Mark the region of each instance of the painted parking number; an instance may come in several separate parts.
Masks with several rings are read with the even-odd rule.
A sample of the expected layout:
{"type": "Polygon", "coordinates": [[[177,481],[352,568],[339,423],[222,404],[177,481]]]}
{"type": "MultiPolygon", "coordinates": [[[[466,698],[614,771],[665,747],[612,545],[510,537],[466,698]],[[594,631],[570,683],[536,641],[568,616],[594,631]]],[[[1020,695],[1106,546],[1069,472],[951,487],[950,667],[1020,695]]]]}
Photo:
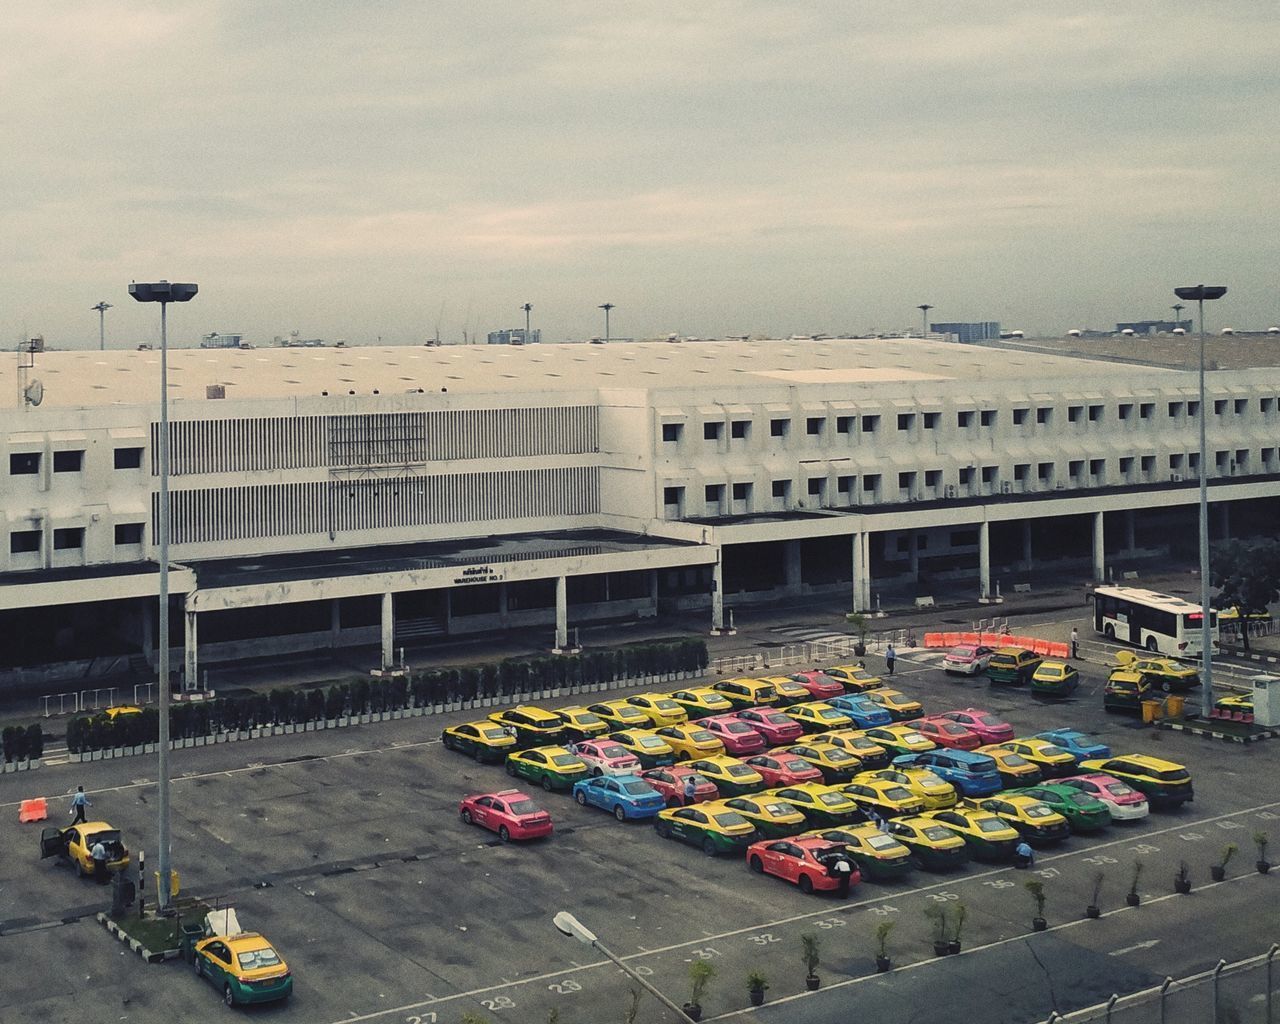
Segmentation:
{"type": "Polygon", "coordinates": [[[435,1012],[426,1012],[420,1015],[411,1015],[405,1018],[405,1024],[436,1024],[438,1017],[435,1012]]]}
{"type": "Polygon", "coordinates": [[[516,1005],[508,996],[498,996],[488,999],[482,999],[481,1002],[484,1007],[491,1011],[495,1011],[505,1009],[513,1009],[516,1005]]]}
{"type": "Polygon", "coordinates": [[[551,983],[547,986],[549,990],[556,994],[562,995],[580,992],[582,988],[581,984],[571,979],[568,979],[561,982],[551,983]]]}
{"type": "Polygon", "coordinates": [[[761,945],[779,942],[781,940],[771,933],[761,933],[761,934],[749,936],[749,941],[761,945]]]}
{"type": "Polygon", "coordinates": [[[839,927],[843,927],[847,926],[847,921],[841,918],[832,918],[819,920],[815,922],[816,926],[821,929],[828,930],[839,927]]]}

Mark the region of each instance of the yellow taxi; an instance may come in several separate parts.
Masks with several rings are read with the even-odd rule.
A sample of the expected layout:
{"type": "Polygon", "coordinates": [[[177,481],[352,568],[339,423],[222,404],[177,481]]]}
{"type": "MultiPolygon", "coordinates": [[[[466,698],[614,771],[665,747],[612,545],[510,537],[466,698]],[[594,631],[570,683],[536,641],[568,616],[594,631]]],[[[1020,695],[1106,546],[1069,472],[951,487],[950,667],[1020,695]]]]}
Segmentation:
{"type": "Polygon", "coordinates": [[[477,721],[461,723],[445,728],[442,733],[442,744],[446,749],[459,752],[472,757],[478,762],[502,762],[509,752],[517,748],[518,741],[514,732],[501,725],[486,719],[477,721]]]}
{"type": "Polygon", "coordinates": [[[604,721],[612,729],[649,729],[652,723],[644,711],[622,699],[616,699],[589,705],[588,709],[604,721]]]}
{"type": "Polygon", "coordinates": [[[840,791],[851,797],[865,810],[874,812],[883,817],[918,814],[924,811],[924,801],[900,783],[862,773],[849,782],[838,787],[840,791]]]}
{"type": "Polygon", "coordinates": [[[556,713],[533,705],[518,705],[488,715],[491,721],[513,730],[519,744],[526,747],[558,743],[564,738],[564,723],[556,713]]]}
{"type": "Polygon", "coordinates": [[[818,733],[838,729],[848,728],[854,725],[853,719],[835,707],[822,701],[811,701],[786,707],[782,712],[801,725],[807,733],[818,733]]]}
{"type": "Polygon", "coordinates": [[[522,777],[541,786],[548,792],[559,790],[564,791],[571,790],[576,782],[591,777],[589,766],[575,754],[563,746],[551,745],[511,753],[507,758],[505,767],[508,774],[514,777],[522,777]]]}
{"type": "Polygon", "coordinates": [[[1129,754],[1081,762],[1081,769],[1106,774],[1121,780],[1144,795],[1152,807],[1169,808],[1194,799],[1192,778],[1186,767],[1180,764],[1140,754],[1129,754]]]}
{"type": "Polygon", "coordinates": [[[735,797],[757,792],[765,788],[764,778],[750,766],[737,758],[723,754],[691,760],[689,766],[716,785],[722,797],[735,797]]]}
{"type": "Polygon", "coordinates": [[[1065,839],[1071,831],[1067,819],[1042,801],[1023,794],[1007,793],[978,799],[970,803],[1002,818],[1022,836],[1030,841],[1050,842],[1065,839]]]}
{"type": "Polygon", "coordinates": [[[105,821],[92,821],[75,824],[64,828],[52,827],[43,829],[41,835],[41,858],[60,857],[70,860],[80,877],[94,874],[93,848],[98,842],[102,842],[107,854],[106,868],[108,872],[119,872],[130,864],[130,854],[123,841],[121,832],[105,821]]]}
{"type": "Polygon", "coordinates": [[[107,708],[102,712],[110,721],[120,717],[126,717],[135,715],[139,715],[143,712],[140,707],[132,705],[119,705],[107,708]]]}
{"type": "Polygon", "coordinates": [[[618,744],[641,761],[642,767],[647,768],[659,767],[675,764],[675,751],[660,735],[648,729],[629,729],[611,733],[609,738],[618,744]]]}
{"type": "Polygon", "coordinates": [[[840,729],[814,735],[806,738],[806,742],[815,746],[828,745],[839,748],[857,758],[866,769],[886,767],[891,760],[887,749],[866,736],[864,730],[854,729],[840,729]]]}
{"type": "Polygon", "coordinates": [[[867,737],[885,748],[893,755],[926,751],[934,749],[936,744],[909,725],[894,724],[865,730],[864,732],[867,737]]]}
{"type": "Polygon", "coordinates": [[[772,789],[762,794],[791,805],[805,815],[807,822],[815,826],[834,827],[858,822],[863,816],[859,806],[851,797],[835,787],[813,782],[772,789]]]}
{"type": "Polygon", "coordinates": [[[1199,684],[1199,674],[1194,667],[1170,658],[1152,656],[1148,654],[1140,655],[1131,651],[1121,650],[1116,652],[1116,662],[1119,667],[1146,677],[1148,685],[1166,692],[1187,690],[1199,684]]]}
{"type": "Polygon", "coordinates": [[[574,705],[556,709],[554,713],[560,718],[564,726],[565,738],[571,741],[593,738],[605,734],[609,729],[609,725],[593,712],[582,706],[574,705]]]}
{"type": "Polygon", "coordinates": [[[1064,749],[1046,740],[1035,738],[1016,738],[994,746],[1018,754],[1040,770],[1045,777],[1074,774],[1077,759],[1064,749]]]}
{"type": "Polygon", "coordinates": [[[202,939],[194,946],[194,968],[197,975],[208,979],[220,993],[227,1007],[285,999],[291,994],[293,981],[289,967],[261,934],[249,932],[232,936],[220,935],[202,939]]]}
{"type": "Polygon", "coordinates": [[[998,772],[1004,785],[1010,787],[1033,785],[1043,780],[1043,771],[1018,753],[998,744],[988,744],[975,749],[975,753],[985,754],[995,760],[998,772]]]}
{"type": "Polygon", "coordinates": [[[855,755],[837,746],[815,742],[824,737],[820,735],[805,740],[799,743],[774,749],[775,753],[793,755],[821,771],[825,783],[846,782],[863,769],[864,763],[855,755]]]}
{"type": "Polygon", "coordinates": [[[886,823],[886,832],[909,849],[914,864],[929,870],[945,869],[966,862],[969,856],[967,845],[961,836],[932,818],[920,816],[911,816],[892,819],[886,823]]]}
{"type": "Polygon", "coordinates": [[[735,706],[724,696],[709,686],[677,690],[670,694],[671,699],[684,708],[690,720],[732,712],[735,706]]]}
{"type": "Polygon", "coordinates": [[[1019,840],[1019,833],[1004,819],[990,812],[964,804],[952,808],[928,812],[925,817],[932,818],[958,834],[964,839],[972,856],[978,859],[997,860],[1011,857],[1019,840]]]}
{"type": "Polygon", "coordinates": [[[954,806],[959,800],[955,787],[926,768],[911,766],[898,767],[863,773],[855,777],[854,782],[864,778],[875,778],[887,780],[900,784],[923,801],[925,810],[937,809],[954,806]]]}
{"type": "Polygon", "coordinates": [[[888,712],[895,722],[906,721],[923,716],[923,705],[917,700],[898,690],[886,687],[867,692],[867,697],[888,712]]]}
{"type": "Polygon", "coordinates": [[[881,678],[868,671],[863,665],[842,665],[824,669],[825,674],[840,681],[849,692],[865,692],[882,687],[883,683],[881,678]]]}
{"type": "Polygon", "coordinates": [[[754,794],[723,800],[724,806],[737,812],[753,824],[764,838],[780,838],[793,835],[805,828],[806,820],[804,814],[793,805],[773,799],[767,794],[754,794]]]}
{"type": "Polygon", "coordinates": [[[699,847],[709,856],[713,857],[723,853],[740,853],[760,838],[753,823],[721,801],[711,801],[693,805],[669,808],[660,812],[654,820],[655,831],[660,837],[680,841],[699,847]]]}
{"type": "Polygon", "coordinates": [[[777,698],[776,705],[782,707],[810,701],[811,695],[807,688],[788,676],[772,676],[760,677],[760,681],[773,687],[777,698]]]}
{"type": "Polygon", "coordinates": [[[711,687],[731,702],[736,710],[757,706],[775,706],[778,701],[777,694],[772,685],[760,679],[741,677],[722,680],[711,687]]]}
{"type": "Polygon", "coordinates": [[[841,844],[845,853],[853,860],[864,878],[874,880],[894,878],[909,873],[912,867],[911,850],[891,834],[880,829],[875,824],[864,823],[815,829],[803,834],[841,844]]]}
{"type": "Polygon", "coordinates": [[[689,719],[688,711],[667,694],[643,693],[626,698],[627,703],[635,706],[645,713],[653,726],[657,727],[686,723],[689,719]]]}
{"type": "Polygon", "coordinates": [[[725,754],[724,743],[712,733],[693,722],[659,728],[656,732],[674,751],[677,761],[685,761],[725,754]]]}

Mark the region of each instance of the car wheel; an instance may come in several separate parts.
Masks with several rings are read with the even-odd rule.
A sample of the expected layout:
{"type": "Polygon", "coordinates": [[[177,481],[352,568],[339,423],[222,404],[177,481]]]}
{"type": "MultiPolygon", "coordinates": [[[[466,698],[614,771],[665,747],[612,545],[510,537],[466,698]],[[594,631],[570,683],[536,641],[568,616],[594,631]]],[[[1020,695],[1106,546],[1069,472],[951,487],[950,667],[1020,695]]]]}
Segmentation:
{"type": "Polygon", "coordinates": [[[624,808],[621,804],[614,806],[613,813],[616,819],[621,822],[626,821],[626,813],[624,808]]]}
{"type": "Polygon", "coordinates": [[[1159,652],[1158,643],[1155,637],[1149,637],[1145,645],[1147,650],[1154,653],[1159,652]]]}
{"type": "Polygon", "coordinates": [[[577,803],[581,806],[585,806],[587,801],[585,792],[579,791],[573,795],[577,803]]]}
{"type": "Polygon", "coordinates": [[[702,845],[702,849],[705,855],[709,857],[716,857],[718,852],[714,841],[709,837],[705,837],[702,845]]]}
{"type": "Polygon", "coordinates": [[[460,816],[463,823],[470,825],[472,822],[472,816],[469,810],[461,810],[460,816]]]}
{"type": "Polygon", "coordinates": [[[681,806],[680,801],[674,796],[667,797],[666,805],[670,810],[681,806]]]}
{"type": "Polygon", "coordinates": [[[456,749],[455,741],[453,739],[447,732],[442,735],[442,743],[446,750],[452,750],[456,749]]]}
{"type": "Polygon", "coordinates": [[[1168,693],[1172,691],[1172,685],[1170,681],[1166,680],[1161,683],[1161,688],[1163,692],[1168,693]]]}
{"type": "Polygon", "coordinates": [[[806,874],[802,874],[799,878],[798,883],[799,888],[803,893],[810,894],[814,892],[814,884],[810,876],[806,874]]]}
{"type": "Polygon", "coordinates": [[[508,760],[505,765],[505,770],[509,776],[515,777],[517,773],[516,764],[508,760]]]}
{"type": "Polygon", "coordinates": [[[590,774],[594,777],[601,777],[603,773],[601,769],[597,766],[593,766],[590,774]]]}
{"type": "Polygon", "coordinates": [[[687,752],[682,751],[679,755],[678,758],[679,761],[684,762],[691,760],[691,755],[687,752]]]}
{"type": "Polygon", "coordinates": [[[203,977],[203,973],[202,960],[200,955],[196,953],[193,953],[193,970],[197,977],[203,977]]]}
{"type": "Polygon", "coordinates": [[[655,823],[655,830],[660,838],[669,839],[672,834],[672,828],[670,824],[661,819],[657,819],[655,823]]]}
{"type": "Polygon", "coordinates": [[[1114,641],[1115,639],[1115,632],[1114,628],[1111,624],[1107,624],[1104,630],[1104,634],[1107,640],[1114,641]]]}
{"type": "Polygon", "coordinates": [[[483,752],[481,748],[476,747],[472,754],[474,760],[478,763],[482,762],[483,756],[483,752]]]}
{"type": "Polygon", "coordinates": [[[754,855],[750,858],[749,865],[750,870],[756,873],[764,873],[764,866],[761,858],[757,855],[754,855]]]}
{"type": "Polygon", "coordinates": [[[543,776],[541,783],[542,787],[546,792],[553,792],[553,785],[551,779],[547,776],[543,776]]]}
{"type": "Polygon", "coordinates": [[[498,834],[501,842],[506,843],[510,841],[510,835],[509,830],[505,825],[499,827],[498,834]]]}
{"type": "Polygon", "coordinates": [[[224,985],[224,1003],[229,1007],[234,1007],[236,1003],[233,991],[229,983],[224,985]]]}

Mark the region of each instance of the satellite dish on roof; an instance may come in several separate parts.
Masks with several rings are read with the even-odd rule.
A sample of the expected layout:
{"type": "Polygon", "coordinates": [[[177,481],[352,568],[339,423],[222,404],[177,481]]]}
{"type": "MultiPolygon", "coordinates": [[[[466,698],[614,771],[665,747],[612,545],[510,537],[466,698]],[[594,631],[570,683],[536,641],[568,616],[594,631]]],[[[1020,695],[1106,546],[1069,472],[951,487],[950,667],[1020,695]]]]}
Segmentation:
{"type": "Polygon", "coordinates": [[[43,397],[44,390],[42,382],[38,379],[34,379],[25,386],[23,393],[26,402],[33,406],[37,406],[41,404],[43,397]]]}

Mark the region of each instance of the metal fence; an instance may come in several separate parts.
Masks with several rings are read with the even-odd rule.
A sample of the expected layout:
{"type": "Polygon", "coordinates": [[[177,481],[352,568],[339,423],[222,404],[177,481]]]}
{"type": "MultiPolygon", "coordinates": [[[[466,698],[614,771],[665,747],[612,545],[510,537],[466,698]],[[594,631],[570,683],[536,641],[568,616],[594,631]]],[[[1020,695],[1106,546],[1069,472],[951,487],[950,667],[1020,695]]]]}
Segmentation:
{"type": "MultiPolygon", "coordinates": [[[[773,669],[796,665],[823,662],[845,661],[855,658],[854,647],[859,641],[858,637],[850,636],[846,638],[834,638],[783,645],[748,654],[722,657],[709,662],[708,671],[721,676],[761,675],[770,673],[773,669]]],[[[882,653],[891,643],[900,651],[914,647],[916,638],[908,628],[867,634],[865,644],[867,652],[882,653]]]]}
{"type": "Polygon", "coordinates": [[[1267,952],[1233,963],[1220,960],[1212,969],[1181,979],[1166,978],[1161,985],[1123,995],[1112,995],[1107,1001],[1063,1015],[1052,1012],[1044,1024],[1080,1024],[1100,1020],[1108,1024],[1275,1024],[1275,962],[1280,946],[1273,944],[1267,952]]]}

